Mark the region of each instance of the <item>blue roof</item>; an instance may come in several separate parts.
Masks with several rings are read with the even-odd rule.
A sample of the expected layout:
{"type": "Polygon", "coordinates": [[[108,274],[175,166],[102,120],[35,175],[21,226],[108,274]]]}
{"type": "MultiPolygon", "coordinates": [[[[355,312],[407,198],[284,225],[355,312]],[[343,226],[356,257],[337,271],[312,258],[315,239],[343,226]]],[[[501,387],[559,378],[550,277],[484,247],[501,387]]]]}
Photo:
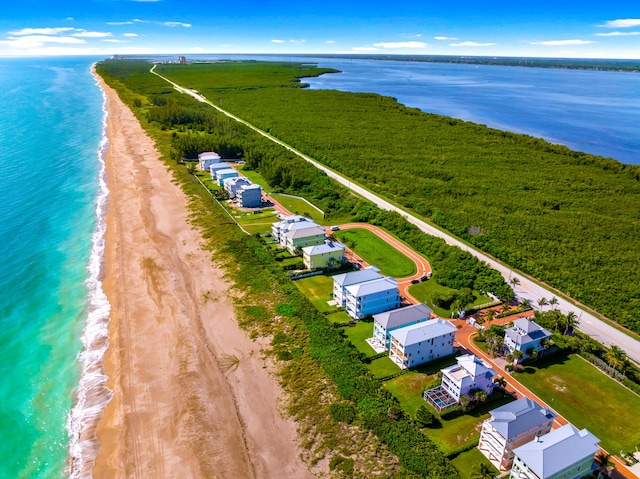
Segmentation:
{"type": "Polygon", "coordinates": [[[456,332],[457,328],[449,321],[438,318],[421,323],[419,323],[394,330],[390,333],[393,338],[397,339],[399,343],[405,347],[435,338],[456,332]]]}
{"type": "Polygon", "coordinates": [[[579,430],[571,424],[567,424],[519,447],[514,449],[515,455],[519,457],[521,461],[541,479],[545,479],[568,467],[580,462],[589,456],[593,457],[599,449],[598,443],[599,439],[585,429],[579,430]]]}
{"type": "Polygon", "coordinates": [[[551,333],[534,322],[526,318],[520,318],[514,321],[514,326],[505,330],[505,335],[515,343],[521,345],[526,344],[546,338],[551,337],[551,333]]]}
{"type": "Polygon", "coordinates": [[[550,410],[541,406],[536,402],[528,398],[523,397],[517,400],[490,411],[492,418],[490,422],[494,429],[498,431],[502,436],[508,440],[534,428],[542,425],[555,418],[557,415],[550,410]]]}
{"type": "Polygon", "coordinates": [[[389,276],[354,284],[346,287],[347,292],[352,295],[358,297],[374,294],[395,289],[399,294],[397,281],[389,276]]]}
{"type": "Polygon", "coordinates": [[[302,251],[308,254],[309,256],[326,253],[330,253],[336,251],[340,251],[344,252],[345,248],[343,244],[338,242],[327,242],[320,245],[310,246],[302,248],[302,251]]]}

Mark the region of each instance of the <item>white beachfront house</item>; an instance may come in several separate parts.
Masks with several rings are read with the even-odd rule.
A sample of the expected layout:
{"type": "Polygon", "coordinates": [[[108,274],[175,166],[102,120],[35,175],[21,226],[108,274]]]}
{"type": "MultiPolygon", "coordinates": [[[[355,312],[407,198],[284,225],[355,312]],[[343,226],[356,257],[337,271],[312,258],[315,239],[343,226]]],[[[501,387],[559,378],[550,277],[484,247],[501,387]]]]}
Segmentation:
{"type": "Polygon", "coordinates": [[[590,475],[595,454],[600,450],[599,439],[585,429],[579,430],[569,423],[514,449],[514,456],[510,479],[580,479],[590,475]]]}
{"type": "MultiPolygon", "coordinates": [[[[310,246],[320,245],[324,243],[326,238],[326,229],[312,222],[308,222],[310,223],[304,227],[295,227],[297,224],[285,234],[285,246],[291,254],[296,254],[305,247],[310,246]]],[[[304,223],[300,223],[301,226],[304,223]]]]}
{"type": "Polygon", "coordinates": [[[214,152],[203,152],[198,155],[199,168],[203,171],[209,171],[210,164],[218,163],[222,160],[219,154],[214,152]]]}
{"type": "Polygon", "coordinates": [[[247,186],[252,184],[252,182],[246,178],[238,176],[233,178],[228,178],[223,181],[223,186],[230,198],[235,198],[238,189],[243,186],[247,186]]]}
{"type": "Polygon", "coordinates": [[[325,243],[318,245],[302,247],[303,261],[307,269],[334,267],[336,267],[344,262],[345,247],[342,243],[334,241],[325,241],[325,243]]]}
{"type": "Polygon", "coordinates": [[[391,338],[391,331],[407,326],[419,323],[431,319],[432,310],[422,303],[412,305],[376,314],[373,317],[374,322],[373,331],[373,340],[386,350],[389,350],[391,338]]]}
{"type": "Polygon", "coordinates": [[[389,276],[381,278],[350,285],[345,288],[345,299],[346,311],[348,315],[355,319],[360,319],[367,316],[398,308],[400,306],[401,300],[397,281],[389,276]]]}
{"type": "Polygon", "coordinates": [[[551,333],[533,321],[526,318],[520,318],[515,320],[513,326],[505,330],[504,345],[511,354],[514,350],[522,351],[523,357],[518,361],[521,362],[529,358],[531,350],[535,350],[539,358],[544,350],[543,344],[551,337],[551,333]]]}
{"type": "Polygon", "coordinates": [[[482,390],[489,395],[493,392],[494,384],[493,379],[497,374],[488,363],[472,354],[466,354],[456,358],[457,364],[441,370],[442,374],[442,378],[441,385],[437,387],[424,392],[423,398],[431,404],[439,412],[460,403],[462,396],[469,398],[470,391],[477,390],[482,390]]]}
{"type": "Polygon", "coordinates": [[[389,354],[390,359],[402,369],[410,368],[450,355],[454,354],[454,338],[457,328],[449,321],[439,318],[426,321],[390,331],[391,339],[389,354]]]}
{"type": "Polygon", "coordinates": [[[260,185],[254,184],[244,186],[240,187],[236,192],[236,199],[238,206],[248,208],[254,208],[262,206],[262,189],[260,185]]]}
{"type": "Polygon", "coordinates": [[[376,279],[380,279],[384,277],[374,265],[360,270],[341,274],[333,276],[333,297],[338,306],[346,306],[346,287],[352,285],[376,279]]]}
{"type": "Polygon", "coordinates": [[[314,224],[316,223],[306,217],[299,215],[292,215],[290,216],[286,216],[280,221],[272,223],[272,236],[275,241],[282,246],[286,245],[285,235],[293,226],[293,224],[298,223],[304,222],[314,224]]]}
{"type": "Polygon", "coordinates": [[[490,411],[491,417],[483,422],[478,448],[497,469],[501,471],[509,470],[513,464],[514,449],[550,431],[556,414],[549,409],[541,406],[532,399],[524,397],[490,411]]]}

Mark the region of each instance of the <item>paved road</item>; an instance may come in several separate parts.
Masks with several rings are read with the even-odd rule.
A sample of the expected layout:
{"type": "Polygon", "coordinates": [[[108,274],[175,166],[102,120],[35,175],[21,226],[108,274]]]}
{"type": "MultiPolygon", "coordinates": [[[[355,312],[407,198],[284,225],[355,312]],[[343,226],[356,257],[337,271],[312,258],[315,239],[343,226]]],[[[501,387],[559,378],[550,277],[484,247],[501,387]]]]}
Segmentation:
{"type": "Polygon", "coordinates": [[[535,307],[542,298],[550,299],[556,297],[559,303],[554,307],[566,314],[571,310],[578,315],[578,328],[585,333],[604,344],[609,345],[616,345],[626,351],[629,358],[640,364],[640,341],[635,339],[616,329],[589,312],[585,305],[580,307],[560,297],[549,286],[542,286],[526,276],[511,269],[484,253],[466,245],[456,238],[436,228],[422,219],[401,210],[382,197],[365,189],[289,145],[242,119],[220,108],[195,91],[183,87],[155,72],[155,64],[151,72],[171,84],[175,89],[209,105],[226,116],[245,125],[261,135],[278,144],[295,154],[324,172],[330,177],[356,193],[376,204],[379,208],[397,212],[425,233],[442,238],[447,244],[460,247],[488,264],[500,272],[507,281],[517,278],[520,284],[515,288],[516,295],[522,300],[529,300],[535,307]]]}

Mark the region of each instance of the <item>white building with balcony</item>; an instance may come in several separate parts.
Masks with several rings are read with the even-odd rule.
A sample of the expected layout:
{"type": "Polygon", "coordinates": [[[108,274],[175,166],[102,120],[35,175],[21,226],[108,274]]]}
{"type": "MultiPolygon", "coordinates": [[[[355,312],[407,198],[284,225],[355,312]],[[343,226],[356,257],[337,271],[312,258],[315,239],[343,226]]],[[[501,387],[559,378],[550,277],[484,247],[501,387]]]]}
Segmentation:
{"type": "Polygon", "coordinates": [[[457,328],[450,322],[441,318],[438,318],[396,329],[390,332],[391,337],[389,353],[390,359],[402,369],[411,368],[453,354],[454,350],[453,342],[457,328]]]}
{"type": "Polygon", "coordinates": [[[373,340],[386,350],[389,350],[391,338],[391,332],[397,329],[426,321],[431,319],[432,310],[421,302],[417,304],[408,306],[373,315],[374,324],[373,331],[373,340]]]}

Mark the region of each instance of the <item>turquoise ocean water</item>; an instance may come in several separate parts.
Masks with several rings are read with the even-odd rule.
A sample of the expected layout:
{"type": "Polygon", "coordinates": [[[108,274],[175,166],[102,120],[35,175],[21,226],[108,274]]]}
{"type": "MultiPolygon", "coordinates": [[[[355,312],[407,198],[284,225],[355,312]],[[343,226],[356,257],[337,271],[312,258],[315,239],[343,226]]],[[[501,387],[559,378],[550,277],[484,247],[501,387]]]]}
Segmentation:
{"type": "Polygon", "coordinates": [[[91,58],[30,58],[26,59],[0,59],[0,378],[0,478],[52,478],[82,475],[82,467],[91,457],[93,443],[79,440],[80,433],[100,411],[108,397],[97,363],[101,359],[109,309],[100,286],[100,275],[106,192],[102,154],[105,146],[103,96],[90,72],[91,58]]]}

